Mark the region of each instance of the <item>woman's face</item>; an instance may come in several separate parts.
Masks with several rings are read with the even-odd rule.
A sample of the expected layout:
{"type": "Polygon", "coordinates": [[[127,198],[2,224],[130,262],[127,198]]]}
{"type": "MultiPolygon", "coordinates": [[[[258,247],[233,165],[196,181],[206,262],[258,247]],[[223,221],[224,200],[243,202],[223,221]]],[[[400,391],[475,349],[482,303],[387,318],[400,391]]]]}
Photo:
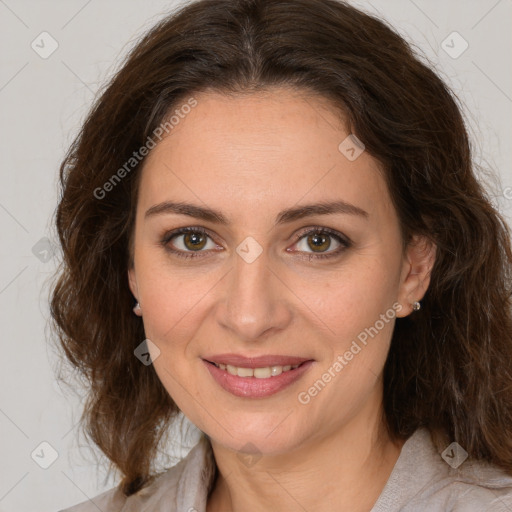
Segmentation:
{"type": "Polygon", "coordinates": [[[305,442],[321,439],[349,425],[369,424],[380,412],[382,397],[382,374],[396,317],[410,314],[412,301],[421,299],[428,284],[419,256],[411,249],[403,253],[399,223],[377,161],[348,139],[334,108],[325,100],[281,88],[265,93],[230,97],[211,92],[196,95],[197,104],[147,156],[140,182],[134,240],[134,266],[129,273],[131,291],[140,303],[146,336],[151,342],[154,368],[167,391],[187,417],[217,443],[237,451],[249,443],[265,454],[289,451],[305,442]],[[190,233],[171,234],[181,228],[193,228],[190,233]],[[183,205],[179,213],[169,203],[183,205]]]}

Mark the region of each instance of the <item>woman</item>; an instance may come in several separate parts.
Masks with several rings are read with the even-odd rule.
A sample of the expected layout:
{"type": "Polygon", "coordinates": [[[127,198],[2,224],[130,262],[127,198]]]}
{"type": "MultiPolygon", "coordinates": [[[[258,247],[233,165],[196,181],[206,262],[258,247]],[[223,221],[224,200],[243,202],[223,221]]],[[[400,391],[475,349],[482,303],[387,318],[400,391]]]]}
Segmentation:
{"type": "Polygon", "coordinates": [[[237,511],[453,511],[512,510],[512,337],[510,232],[473,173],[468,137],[456,101],[442,81],[414,55],[403,39],[381,21],[336,0],[199,0],[161,22],[142,39],[96,103],[61,167],[62,196],[55,217],[64,253],[63,267],[52,297],[52,313],[66,357],[91,383],[83,418],[87,433],[123,476],[119,486],[66,511],[237,511]],[[201,431],[201,440],[179,464],[158,474],[152,469],[158,447],[180,410],[201,431]]]}

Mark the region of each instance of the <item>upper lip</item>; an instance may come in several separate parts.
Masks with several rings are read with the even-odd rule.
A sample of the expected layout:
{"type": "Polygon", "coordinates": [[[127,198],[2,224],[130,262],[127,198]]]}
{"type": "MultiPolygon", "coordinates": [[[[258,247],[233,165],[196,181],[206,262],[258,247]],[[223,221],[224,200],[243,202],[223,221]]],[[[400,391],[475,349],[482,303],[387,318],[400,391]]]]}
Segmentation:
{"type": "Polygon", "coordinates": [[[275,366],[298,365],[312,359],[302,357],[283,355],[265,355],[248,357],[236,354],[219,354],[205,357],[203,359],[210,362],[246,368],[258,368],[275,366]]]}

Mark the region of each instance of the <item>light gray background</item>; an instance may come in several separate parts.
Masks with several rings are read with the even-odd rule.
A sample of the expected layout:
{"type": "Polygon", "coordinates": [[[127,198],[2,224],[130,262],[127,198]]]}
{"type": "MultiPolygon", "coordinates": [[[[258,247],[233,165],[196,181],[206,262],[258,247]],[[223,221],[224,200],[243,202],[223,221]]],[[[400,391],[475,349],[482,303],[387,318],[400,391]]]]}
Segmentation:
{"type": "MultiPolygon", "coordinates": [[[[0,512],[55,511],[87,499],[116,484],[116,480],[105,480],[105,466],[97,451],[86,446],[83,438],[77,439],[75,426],[80,410],[80,397],[60,390],[55,377],[56,356],[46,341],[48,312],[48,280],[55,269],[59,254],[52,257],[51,244],[56,240],[51,221],[57,198],[57,174],[59,165],[99,87],[112,73],[134,40],[178,3],[164,0],[45,0],[0,0],[1,68],[0,72],[1,152],[0,224],[1,228],[0,305],[2,340],[0,407],[1,456],[0,483],[0,512]],[[58,49],[45,60],[30,47],[32,42],[48,50],[51,41],[40,42],[45,30],[58,42],[58,49]],[[46,470],[38,464],[51,461],[51,450],[40,442],[48,442],[59,456],[46,470]]],[[[501,181],[493,185],[494,202],[511,222],[512,216],[512,188],[511,159],[512,97],[511,74],[512,0],[434,0],[372,0],[353,3],[388,20],[427,57],[465,104],[465,113],[474,145],[476,163],[497,173],[501,181]],[[451,34],[455,30],[470,46],[457,58],[452,58],[464,42],[451,34]]],[[[165,451],[176,457],[184,455],[197,439],[193,428],[180,450],[179,439],[165,451]]]]}

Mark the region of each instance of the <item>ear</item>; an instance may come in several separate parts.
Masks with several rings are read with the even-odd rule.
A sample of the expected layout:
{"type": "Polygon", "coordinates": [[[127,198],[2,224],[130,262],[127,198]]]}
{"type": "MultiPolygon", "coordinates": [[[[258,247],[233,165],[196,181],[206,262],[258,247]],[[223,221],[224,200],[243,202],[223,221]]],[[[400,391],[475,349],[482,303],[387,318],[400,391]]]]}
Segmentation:
{"type": "MultiPolygon", "coordinates": [[[[132,293],[136,300],[138,300],[138,289],[137,282],[135,274],[135,270],[133,266],[132,267],[128,269],[128,275],[129,287],[132,293]]],[[[140,308],[136,309],[134,309],[134,313],[139,316],[141,316],[140,308]]]]}
{"type": "Polygon", "coordinates": [[[398,299],[399,303],[403,306],[399,313],[397,311],[397,317],[404,317],[409,315],[413,310],[412,306],[414,302],[419,301],[423,298],[429,286],[431,278],[431,272],[435,262],[437,246],[425,236],[415,235],[407,247],[403,263],[398,299]]]}

